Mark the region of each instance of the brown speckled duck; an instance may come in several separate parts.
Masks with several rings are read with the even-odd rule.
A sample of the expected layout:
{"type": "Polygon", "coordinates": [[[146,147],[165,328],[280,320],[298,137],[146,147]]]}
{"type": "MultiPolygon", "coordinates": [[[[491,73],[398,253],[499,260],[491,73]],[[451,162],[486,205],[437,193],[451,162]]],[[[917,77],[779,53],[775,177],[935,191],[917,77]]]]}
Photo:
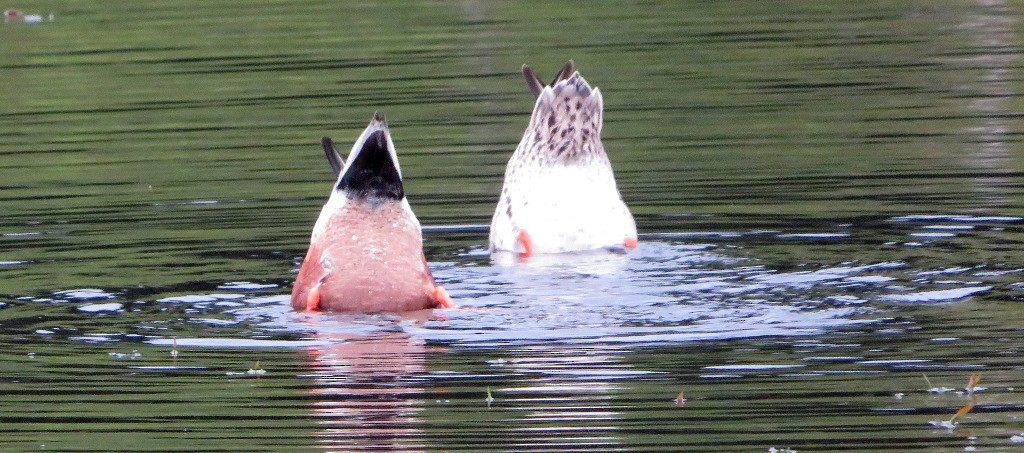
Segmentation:
{"type": "Polygon", "coordinates": [[[524,65],[522,71],[531,90],[537,98],[530,122],[520,143],[507,164],[503,188],[491,224],[489,243],[492,252],[513,252],[522,257],[538,254],[591,250],[606,248],[634,248],[638,244],[634,219],[619,193],[611,166],[600,139],[603,114],[603,100],[599,89],[590,86],[569,61],[561,70],[550,85],[545,85],[528,66],[524,65]]]}

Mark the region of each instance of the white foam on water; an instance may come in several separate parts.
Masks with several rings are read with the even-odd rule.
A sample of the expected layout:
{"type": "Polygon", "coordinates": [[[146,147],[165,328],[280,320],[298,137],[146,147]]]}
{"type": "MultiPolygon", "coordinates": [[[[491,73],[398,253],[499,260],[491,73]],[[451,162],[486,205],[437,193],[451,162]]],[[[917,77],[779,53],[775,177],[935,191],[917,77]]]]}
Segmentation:
{"type": "Polygon", "coordinates": [[[945,302],[954,301],[990,291],[992,286],[976,286],[943,290],[923,291],[904,294],[897,294],[883,295],[878,299],[890,302],[912,302],[917,303],[940,302],[945,302]]]}
{"type": "Polygon", "coordinates": [[[854,362],[859,361],[864,359],[860,356],[810,356],[802,359],[803,361],[814,362],[833,362],[837,363],[854,362]]]}
{"type": "Polygon", "coordinates": [[[322,346],[332,344],[332,342],[324,340],[274,340],[239,338],[156,338],[145,341],[147,343],[159,346],[196,347],[225,348],[237,348],[241,349],[254,348],[303,348],[317,346],[322,346]]]}
{"type": "Polygon", "coordinates": [[[698,231],[700,232],[673,232],[651,233],[644,235],[645,237],[656,238],[702,238],[706,237],[721,238],[739,238],[744,236],[744,233],[734,232],[698,231]]]}
{"type": "Polygon", "coordinates": [[[278,288],[278,285],[274,284],[262,284],[243,281],[237,282],[227,282],[217,287],[217,289],[226,290],[235,290],[244,291],[249,290],[251,291],[278,288]]]}
{"type": "Polygon", "coordinates": [[[1010,223],[1024,220],[1022,217],[1008,216],[981,216],[959,215],[905,215],[890,218],[889,221],[900,222],[923,222],[946,221],[962,222],[985,223],[1010,223]]]}
{"type": "Polygon", "coordinates": [[[128,369],[153,372],[166,372],[189,371],[200,371],[209,369],[205,366],[186,366],[169,365],[165,366],[132,366],[128,369]]]}
{"type": "Polygon", "coordinates": [[[4,237],[13,238],[18,238],[29,237],[38,235],[43,234],[40,232],[24,232],[20,233],[4,233],[3,235],[4,237]]]}
{"type": "Polygon", "coordinates": [[[123,310],[123,304],[114,302],[115,303],[108,303],[88,304],[77,307],[77,310],[81,312],[90,313],[119,312],[123,310]]]}
{"type": "Polygon", "coordinates": [[[814,240],[827,239],[842,239],[850,237],[850,234],[846,233],[790,233],[788,234],[779,234],[775,236],[784,239],[810,239],[814,240]]]}
{"type": "Polygon", "coordinates": [[[950,267],[948,268],[943,268],[935,270],[923,271],[916,272],[914,275],[921,276],[929,276],[940,275],[955,274],[964,273],[973,269],[969,267],[950,267]]]}
{"type": "Polygon", "coordinates": [[[236,325],[241,322],[238,320],[220,319],[214,318],[191,318],[190,321],[195,323],[207,325],[212,326],[225,326],[236,325]]]}
{"type": "Polygon", "coordinates": [[[53,292],[54,296],[62,299],[71,300],[83,301],[87,300],[106,299],[114,298],[115,296],[101,289],[89,288],[79,289],[64,290],[53,292]]]}
{"type": "Polygon", "coordinates": [[[826,298],[826,301],[839,304],[858,305],[863,304],[867,302],[867,300],[855,296],[849,295],[837,295],[835,296],[830,296],[826,298]]]}
{"type": "Polygon", "coordinates": [[[811,271],[804,271],[784,273],[768,274],[757,275],[749,278],[752,280],[758,281],[763,283],[777,285],[801,285],[811,283],[815,283],[848,278],[855,274],[871,270],[898,268],[903,266],[903,263],[891,262],[870,265],[827,268],[811,271]]]}
{"type": "Polygon", "coordinates": [[[88,335],[82,336],[69,337],[69,340],[90,343],[107,343],[116,342],[117,340],[109,336],[113,334],[92,334],[88,335]]]}
{"type": "Polygon", "coordinates": [[[806,365],[796,364],[732,364],[730,365],[724,365],[706,366],[702,368],[703,370],[722,371],[750,371],[754,372],[759,371],[787,370],[804,367],[806,365]]]}
{"type": "Polygon", "coordinates": [[[923,229],[936,230],[945,230],[966,231],[973,230],[975,227],[972,225],[925,225],[920,227],[923,229]]]}
{"type": "Polygon", "coordinates": [[[279,304],[290,305],[290,295],[277,295],[273,296],[266,296],[246,298],[244,301],[247,304],[251,305],[274,304],[279,304]]]}
{"type": "Polygon", "coordinates": [[[943,232],[914,232],[909,234],[909,236],[917,238],[935,239],[955,237],[957,235],[953,233],[943,232]]]}
{"type": "Polygon", "coordinates": [[[244,299],[244,294],[216,294],[194,295],[190,295],[176,296],[159,299],[156,302],[165,303],[175,303],[190,304],[214,302],[228,300],[244,299]]]}
{"type": "Polygon", "coordinates": [[[1024,268],[1016,268],[1014,269],[1002,270],[984,271],[975,273],[974,276],[979,277],[994,277],[1012,274],[1024,272],[1024,268]]]}
{"type": "Polygon", "coordinates": [[[884,283],[891,282],[897,279],[894,277],[885,276],[869,275],[864,276],[851,276],[844,279],[845,281],[861,283],[884,283]]]}
{"type": "Polygon", "coordinates": [[[860,365],[874,365],[889,366],[910,365],[928,363],[933,362],[928,359],[897,359],[895,360],[864,360],[855,362],[860,365]]]}

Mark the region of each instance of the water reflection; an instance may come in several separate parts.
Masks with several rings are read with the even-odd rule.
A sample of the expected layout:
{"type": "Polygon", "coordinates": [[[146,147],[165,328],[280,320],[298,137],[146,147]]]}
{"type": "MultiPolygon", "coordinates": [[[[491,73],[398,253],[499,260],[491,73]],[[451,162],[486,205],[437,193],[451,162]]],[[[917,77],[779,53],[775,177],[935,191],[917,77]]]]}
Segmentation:
{"type": "Polygon", "coordinates": [[[1013,113],[1008,101],[1015,96],[1013,79],[1020,53],[1007,50],[1017,45],[1015,27],[1020,19],[1008,14],[1007,7],[1002,1],[978,1],[982,8],[977,12],[967,16],[961,27],[968,31],[976,46],[984,51],[980,53],[961,56],[961,64],[982,68],[982,76],[973,84],[975,92],[968,106],[979,114],[979,124],[970,128],[970,132],[976,137],[972,142],[967,157],[969,164],[979,169],[982,173],[974,178],[976,189],[980,192],[986,204],[995,207],[1005,207],[1011,203],[1010,188],[1019,176],[1010,171],[1013,167],[1012,136],[1013,113]]]}
{"type": "MultiPolygon", "coordinates": [[[[316,381],[311,391],[313,416],[318,426],[316,434],[318,446],[328,451],[374,451],[381,450],[422,451],[424,435],[420,414],[424,407],[424,388],[415,384],[425,373],[425,341],[400,331],[384,330],[366,334],[345,333],[347,321],[331,315],[311,315],[317,317],[308,320],[315,330],[313,336],[329,343],[308,349],[312,374],[308,376],[316,381]]],[[[422,322],[431,314],[427,312],[412,315],[415,322],[422,322]]]]}
{"type": "Polygon", "coordinates": [[[177,450],[184,443],[206,451],[386,448],[475,451],[564,449],[653,451],[888,450],[1006,451],[1019,446],[1021,413],[1020,301],[1024,298],[1022,191],[1019,172],[1020,8],[1006,1],[784,2],[599,2],[580,9],[555,2],[448,2],[246,4],[170,1],[137,3],[115,27],[107,4],[81,1],[46,24],[0,23],[4,112],[0,113],[0,325],[3,450],[55,449],[100,451],[177,450]],[[287,307],[287,293],[330,175],[315,138],[364,126],[363,117],[382,107],[402,123],[403,163],[412,204],[429,231],[426,256],[461,305],[441,319],[353,319],[313,324],[287,307]],[[645,235],[634,253],[575,263],[492,263],[482,250],[504,168],[532,105],[517,72],[523,62],[552,67],[571,58],[599,73],[607,99],[605,141],[623,193],[645,235]],[[948,418],[964,403],[953,394],[929,394],[922,371],[938,386],[959,387],[975,372],[990,389],[954,432],[930,429],[928,421],[948,418]],[[185,367],[167,376],[134,365],[165,368],[171,343],[134,344],[176,335],[185,367]],[[269,373],[256,379],[244,373],[259,359],[269,373]],[[684,409],[670,403],[683,387],[689,400],[684,409]],[[487,386],[496,400],[486,407],[487,386]]]}
{"type": "Polygon", "coordinates": [[[617,401],[623,390],[622,380],[641,376],[646,373],[633,371],[631,366],[612,350],[539,346],[508,349],[504,358],[488,361],[491,366],[514,373],[518,377],[513,385],[498,390],[500,406],[510,409],[511,426],[509,447],[533,451],[594,451],[625,450],[617,433],[623,422],[617,401]]]}

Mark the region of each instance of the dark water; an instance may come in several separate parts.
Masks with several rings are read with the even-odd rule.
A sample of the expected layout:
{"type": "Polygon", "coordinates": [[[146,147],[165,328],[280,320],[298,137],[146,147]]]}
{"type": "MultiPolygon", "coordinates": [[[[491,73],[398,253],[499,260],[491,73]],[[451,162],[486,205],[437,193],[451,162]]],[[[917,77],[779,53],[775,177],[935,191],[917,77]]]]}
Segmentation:
{"type": "Polygon", "coordinates": [[[166,2],[152,4],[27,2],[17,6],[43,23],[3,23],[0,39],[0,451],[762,451],[1014,451],[1024,447],[1024,226],[1021,7],[996,1],[811,3],[773,2],[429,3],[166,2]],[[527,123],[532,97],[517,72],[523,62],[552,75],[569,57],[606,98],[604,139],[624,197],[637,218],[642,245],[630,255],[595,254],[504,265],[491,261],[484,247],[504,165],[527,123]],[[291,313],[286,298],[332,176],[318,143],[327,134],[345,147],[378,109],[387,115],[399,151],[409,199],[425,228],[427,258],[459,309],[409,315],[313,316],[291,313]],[[971,412],[953,417],[973,399],[964,392],[970,375],[981,375],[971,412]]]}

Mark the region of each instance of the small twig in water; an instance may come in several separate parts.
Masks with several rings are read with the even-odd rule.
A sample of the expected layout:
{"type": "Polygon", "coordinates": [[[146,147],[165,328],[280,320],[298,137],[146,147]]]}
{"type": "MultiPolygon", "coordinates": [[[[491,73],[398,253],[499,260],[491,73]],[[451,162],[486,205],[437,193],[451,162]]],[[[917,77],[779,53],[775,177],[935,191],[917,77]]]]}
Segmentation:
{"type": "Polygon", "coordinates": [[[972,399],[963,407],[957,411],[949,421],[951,423],[956,419],[969,413],[974,408],[978,401],[977,397],[974,393],[974,389],[980,381],[980,375],[976,374],[972,374],[969,378],[966,388],[967,393],[972,399]]]}
{"type": "Polygon", "coordinates": [[[979,374],[974,374],[969,377],[968,386],[967,384],[966,388],[968,395],[972,396],[974,395],[974,391],[977,385],[980,381],[981,377],[979,374]]]}
{"type": "Polygon", "coordinates": [[[972,399],[968,403],[968,404],[963,407],[954,414],[952,418],[947,421],[951,424],[959,417],[963,416],[970,412],[975,406],[977,402],[977,397],[972,395],[972,399]]]}

